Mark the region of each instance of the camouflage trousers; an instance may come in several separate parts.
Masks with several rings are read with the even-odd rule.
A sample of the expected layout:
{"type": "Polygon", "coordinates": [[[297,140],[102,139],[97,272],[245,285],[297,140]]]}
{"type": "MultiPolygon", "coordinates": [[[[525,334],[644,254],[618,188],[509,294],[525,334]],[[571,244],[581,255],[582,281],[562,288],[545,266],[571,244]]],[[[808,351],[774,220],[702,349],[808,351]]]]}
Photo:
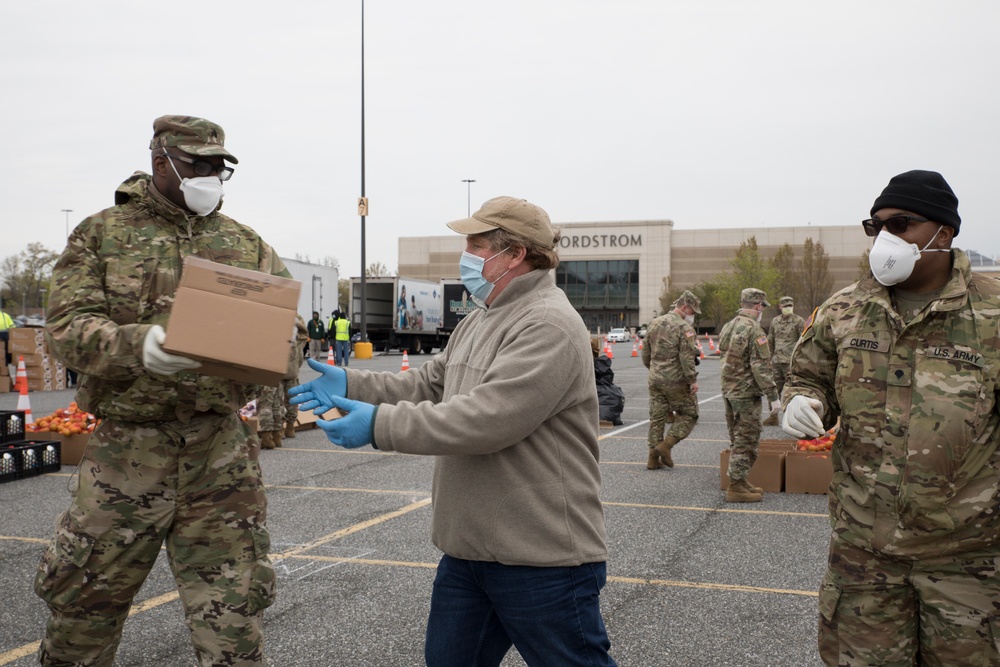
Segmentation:
{"type": "Polygon", "coordinates": [[[844,543],[833,537],[830,547],[829,564],[820,592],[819,649],[825,665],[850,667],[871,665],[894,666],[930,665],[945,667],[1000,667],[1000,576],[997,551],[914,561],[892,559],[844,543]]]}
{"type": "Polygon", "coordinates": [[[676,416],[668,433],[679,442],[690,435],[699,417],[697,395],[691,392],[690,385],[668,385],[649,383],[649,408],[650,422],[648,434],[648,447],[653,448],[664,439],[664,432],[669,414],[675,412],[676,416]]]}
{"type": "Polygon", "coordinates": [[[730,479],[738,480],[745,479],[757,458],[762,427],[761,416],[761,396],[751,398],[724,398],[726,419],[731,445],[731,451],[728,472],[730,479]]]}
{"type": "Polygon", "coordinates": [[[281,430],[285,423],[294,423],[298,414],[298,407],[289,403],[290,397],[287,390],[298,384],[297,379],[285,380],[277,387],[263,387],[261,392],[257,399],[257,415],[260,431],[268,431],[281,430]]]}
{"type": "Polygon", "coordinates": [[[258,461],[259,440],[238,416],[200,413],[187,422],[130,423],[104,420],[95,432],[79,469],[79,484],[68,510],[57,519],[55,536],[42,558],[35,580],[35,592],[47,603],[51,613],[39,652],[41,665],[111,667],[132,602],[155,562],[164,542],[200,666],[263,666],[262,611],[274,601],[275,575],[268,558],[269,536],[266,527],[266,499],[258,461]]]}
{"type": "Polygon", "coordinates": [[[782,391],[790,371],[790,363],[772,363],[773,377],[776,384],[776,388],[780,399],[782,391]]]}

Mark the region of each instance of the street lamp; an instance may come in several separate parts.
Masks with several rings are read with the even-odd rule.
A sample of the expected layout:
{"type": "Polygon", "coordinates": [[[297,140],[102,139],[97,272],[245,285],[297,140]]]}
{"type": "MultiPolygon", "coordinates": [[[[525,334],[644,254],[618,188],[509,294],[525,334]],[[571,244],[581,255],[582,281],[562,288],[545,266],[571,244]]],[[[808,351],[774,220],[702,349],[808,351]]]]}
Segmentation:
{"type": "Polygon", "coordinates": [[[65,213],[66,221],[66,234],[68,240],[69,234],[69,213],[73,212],[73,210],[71,209],[62,209],[61,211],[65,213]]]}
{"type": "Polygon", "coordinates": [[[462,182],[467,184],[467,217],[471,217],[471,184],[477,181],[474,179],[462,179],[462,182]]]}

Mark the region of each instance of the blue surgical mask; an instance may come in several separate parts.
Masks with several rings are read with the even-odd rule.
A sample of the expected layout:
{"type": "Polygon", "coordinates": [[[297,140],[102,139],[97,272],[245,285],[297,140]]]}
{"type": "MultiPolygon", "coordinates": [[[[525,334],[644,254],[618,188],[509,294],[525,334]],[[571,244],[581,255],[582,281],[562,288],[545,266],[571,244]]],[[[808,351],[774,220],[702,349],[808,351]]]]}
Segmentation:
{"type": "MultiPolygon", "coordinates": [[[[504,253],[508,249],[504,249],[491,257],[485,259],[468,252],[463,252],[459,263],[460,275],[463,284],[470,294],[484,304],[491,294],[495,286],[494,282],[488,281],[483,274],[485,263],[504,253]]],[[[495,279],[502,278],[506,271],[495,279]]]]}

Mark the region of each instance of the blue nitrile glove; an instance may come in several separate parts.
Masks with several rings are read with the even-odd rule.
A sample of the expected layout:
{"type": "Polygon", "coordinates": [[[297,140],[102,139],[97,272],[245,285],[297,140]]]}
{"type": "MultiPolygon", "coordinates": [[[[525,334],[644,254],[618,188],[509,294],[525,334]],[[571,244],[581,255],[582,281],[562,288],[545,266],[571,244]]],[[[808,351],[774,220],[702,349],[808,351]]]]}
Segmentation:
{"type": "Polygon", "coordinates": [[[330,441],[339,446],[346,448],[357,448],[374,442],[374,424],[377,411],[377,406],[367,403],[339,397],[333,397],[333,406],[342,412],[348,412],[343,418],[328,421],[321,419],[316,422],[317,426],[323,430],[330,441]]]}
{"type": "Polygon", "coordinates": [[[334,407],[332,397],[345,398],[347,391],[347,382],[346,371],[339,367],[321,363],[310,358],[307,363],[312,369],[319,372],[320,376],[308,383],[291,388],[288,393],[292,396],[289,403],[297,405],[304,410],[312,410],[317,414],[322,414],[334,407]]]}

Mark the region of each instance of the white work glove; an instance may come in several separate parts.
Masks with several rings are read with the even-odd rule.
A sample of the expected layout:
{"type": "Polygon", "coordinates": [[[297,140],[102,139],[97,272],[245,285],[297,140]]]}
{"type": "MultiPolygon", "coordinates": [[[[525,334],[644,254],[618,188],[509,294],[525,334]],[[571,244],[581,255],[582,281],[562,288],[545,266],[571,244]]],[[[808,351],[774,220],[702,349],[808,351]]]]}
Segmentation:
{"type": "Polygon", "coordinates": [[[770,403],[770,410],[769,417],[777,414],[781,404],[780,400],[776,399],[770,403]]]}
{"type": "Polygon", "coordinates": [[[201,362],[185,357],[168,353],[162,349],[162,345],[166,338],[165,330],[160,325],[153,325],[148,332],[144,340],[142,358],[145,368],[154,373],[162,375],[170,375],[175,374],[182,370],[191,370],[201,366],[201,362]]]}
{"type": "Polygon", "coordinates": [[[800,394],[792,397],[785,410],[781,426],[785,432],[798,438],[817,438],[825,432],[822,421],[823,406],[820,401],[800,394]]]}

